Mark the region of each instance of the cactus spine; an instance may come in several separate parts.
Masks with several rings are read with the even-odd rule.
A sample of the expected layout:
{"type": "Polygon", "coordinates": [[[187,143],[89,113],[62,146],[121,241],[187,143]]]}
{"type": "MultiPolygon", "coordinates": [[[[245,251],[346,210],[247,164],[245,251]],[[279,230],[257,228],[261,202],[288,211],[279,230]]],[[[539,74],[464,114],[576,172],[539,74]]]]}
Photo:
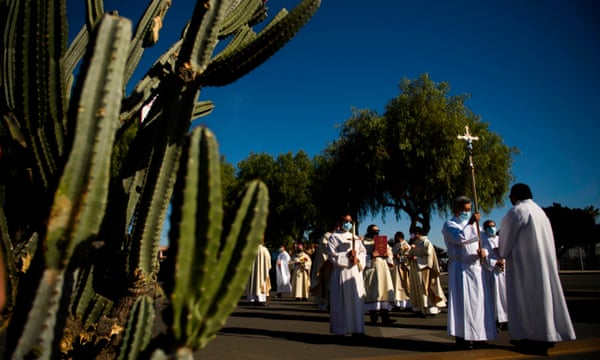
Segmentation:
{"type": "Polygon", "coordinates": [[[128,96],[123,92],[146,47],[155,45],[171,0],[151,0],[133,31],[129,20],[104,12],[103,0],[86,0],[86,22],[71,44],[67,44],[67,0],[0,0],[1,51],[0,58],[0,241],[8,275],[7,304],[0,316],[0,330],[7,339],[3,357],[70,358],[191,358],[194,351],[205,346],[222,326],[240,298],[265,227],[268,210],[268,192],[263,182],[248,183],[231,217],[224,214],[219,152],[216,137],[203,126],[188,133],[192,119],[211,114],[213,102],[198,99],[202,87],[227,85],[260,65],[290,40],[318,8],[320,0],[303,0],[289,13],[284,9],[257,35],[251,26],[267,18],[263,0],[198,0],[180,40],[174,43],[148,70],[128,96]],[[172,207],[170,239],[173,255],[160,267],[157,258],[160,236],[170,203],[172,207]],[[155,334],[153,327],[159,313],[167,328],[163,334],[155,334]],[[143,105],[153,104],[143,124],[138,122],[143,105]],[[215,44],[230,38],[229,44],[215,55],[215,44]],[[156,282],[159,271],[167,277],[162,287],[156,282]]]}

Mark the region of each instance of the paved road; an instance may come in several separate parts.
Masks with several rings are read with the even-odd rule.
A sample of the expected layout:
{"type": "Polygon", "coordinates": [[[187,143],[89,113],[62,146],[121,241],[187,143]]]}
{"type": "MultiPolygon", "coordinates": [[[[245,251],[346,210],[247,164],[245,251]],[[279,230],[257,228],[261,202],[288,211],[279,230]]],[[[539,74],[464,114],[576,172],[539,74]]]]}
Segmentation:
{"type": "MultiPolygon", "coordinates": [[[[483,350],[457,351],[453,338],[446,334],[446,312],[431,318],[414,317],[410,312],[392,312],[392,318],[397,321],[392,327],[366,326],[367,338],[338,337],[329,334],[329,314],[317,310],[311,302],[300,302],[285,297],[281,299],[273,299],[268,307],[251,306],[242,301],[214,340],[204,349],[197,352],[195,358],[208,360],[215,359],[283,359],[387,359],[482,359],[537,358],[516,352],[509,342],[508,334],[503,332],[483,350]]],[[[578,340],[560,343],[550,350],[550,356],[557,359],[600,359],[600,292],[598,288],[600,272],[583,276],[576,274],[567,277],[561,273],[578,340]]]]}

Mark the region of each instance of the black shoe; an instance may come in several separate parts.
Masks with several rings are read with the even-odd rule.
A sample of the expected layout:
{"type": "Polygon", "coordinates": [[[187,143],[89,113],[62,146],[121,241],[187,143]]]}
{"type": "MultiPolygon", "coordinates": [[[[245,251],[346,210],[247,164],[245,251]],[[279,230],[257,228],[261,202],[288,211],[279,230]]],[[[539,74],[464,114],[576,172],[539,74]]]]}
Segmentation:
{"type": "Polygon", "coordinates": [[[550,342],[539,341],[524,339],[518,340],[510,340],[510,343],[516,347],[517,351],[524,354],[533,355],[548,356],[548,349],[554,346],[554,343],[550,342]]]}
{"type": "Polygon", "coordinates": [[[470,350],[474,348],[474,342],[472,341],[465,340],[464,338],[460,337],[455,337],[455,342],[459,349],[464,350],[470,350]]]}
{"type": "Polygon", "coordinates": [[[378,315],[377,311],[374,310],[370,310],[369,313],[369,318],[370,320],[369,325],[374,326],[376,326],[377,325],[378,315]]]}

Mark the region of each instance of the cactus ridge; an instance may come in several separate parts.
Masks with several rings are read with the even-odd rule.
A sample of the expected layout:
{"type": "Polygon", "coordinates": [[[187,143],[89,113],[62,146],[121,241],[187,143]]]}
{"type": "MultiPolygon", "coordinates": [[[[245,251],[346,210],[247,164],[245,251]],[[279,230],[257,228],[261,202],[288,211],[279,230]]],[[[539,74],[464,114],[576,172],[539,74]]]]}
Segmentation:
{"type": "Polygon", "coordinates": [[[147,295],[143,295],[135,299],[125,331],[124,339],[120,349],[118,358],[121,360],[128,359],[134,360],[138,358],[143,349],[147,346],[150,341],[152,333],[152,326],[155,315],[153,299],[147,295]]]}

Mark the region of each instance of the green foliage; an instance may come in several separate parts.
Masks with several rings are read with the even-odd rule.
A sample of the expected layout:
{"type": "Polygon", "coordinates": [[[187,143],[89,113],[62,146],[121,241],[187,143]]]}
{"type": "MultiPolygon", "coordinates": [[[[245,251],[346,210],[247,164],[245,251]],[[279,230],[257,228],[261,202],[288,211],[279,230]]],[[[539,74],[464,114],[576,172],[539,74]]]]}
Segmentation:
{"type": "Polygon", "coordinates": [[[198,0],[180,40],[173,44],[141,78],[130,95],[123,93],[146,48],[155,44],[171,0],[151,0],[136,26],[115,13],[105,14],[102,0],[86,0],[86,23],[71,44],[67,44],[66,1],[0,1],[1,45],[0,106],[0,241],[8,275],[8,302],[0,317],[0,330],[6,338],[3,356],[17,358],[158,358],[174,355],[191,358],[193,351],[206,345],[222,326],[239,299],[266,226],[268,199],[267,187],[257,180],[246,184],[238,199],[230,198],[224,207],[223,190],[239,185],[231,180],[231,168],[222,169],[215,136],[207,129],[199,127],[189,134],[191,120],[211,113],[213,102],[197,100],[203,86],[229,84],[261,64],[292,38],[317,9],[321,1],[305,0],[289,13],[284,9],[257,35],[251,26],[267,18],[263,0],[198,0]],[[172,201],[170,257],[161,267],[157,257],[162,228],[172,201]],[[152,330],[159,314],[167,328],[161,335],[152,330]],[[214,54],[216,42],[230,41],[218,54],[214,54]],[[153,103],[141,124],[142,107],[153,103]],[[158,284],[159,269],[163,284],[158,284]]]}
{"type": "Polygon", "coordinates": [[[449,96],[450,89],[447,83],[436,84],[425,74],[414,80],[403,79],[400,84],[400,94],[387,103],[383,116],[371,110],[355,110],[352,117],[342,125],[340,139],[327,148],[324,154],[322,173],[326,176],[321,192],[324,202],[338,205],[338,210],[330,213],[340,213],[344,211],[360,215],[369,213],[376,214],[381,210],[392,209],[398,218],[403,211],[410,217],[413,226],[419,223],[428,230],[432,212],[443,212],[450,208],[453,198],[462,194],[471,195],[471,177],[466,144],[457,138],[467,125],[480,140],[474,142],[474,160],[477,176],[477,193],[480,207],[484,211],[489,211],[497,204],[502,204],[504,195],[512,178],[510,169],[517,150],[504,145],[500,136],[489,130],[489,126],[465,106],[467,95],[449,96]],[[347,199],[346,203],[332,199],[347,199]]]}
{"type": "Polygon", "coordinates": [[[258,179],[264,182],[270,190],[270,201],[268,225],[265,237],[265,244],[271,248],[276,248],[282,243],[286,243],[302,240],[304,232],[315,221],[316,209],[313,197],[313,187],[315,179],[314,164],[305,152],[301,151],[295,155],[291,153],[281,154],[275,159],[269,154],[252,154],[246,159],[238,163],[238,179],[243,182],[258,179]]]}
{"type": "Polygon", "coordinates": [[[558,251],[558,258],[562,257],[563,254],[571,248],[578,246],[585,248],[589,255],[594,253],[596,245],[599,241],[596,219],[600,210],[591,206],[584,208],[571,208],[563,206],[554,202],[551,206],[543,208],[551,223],[555,240],[555,245],[558,251]]]}

